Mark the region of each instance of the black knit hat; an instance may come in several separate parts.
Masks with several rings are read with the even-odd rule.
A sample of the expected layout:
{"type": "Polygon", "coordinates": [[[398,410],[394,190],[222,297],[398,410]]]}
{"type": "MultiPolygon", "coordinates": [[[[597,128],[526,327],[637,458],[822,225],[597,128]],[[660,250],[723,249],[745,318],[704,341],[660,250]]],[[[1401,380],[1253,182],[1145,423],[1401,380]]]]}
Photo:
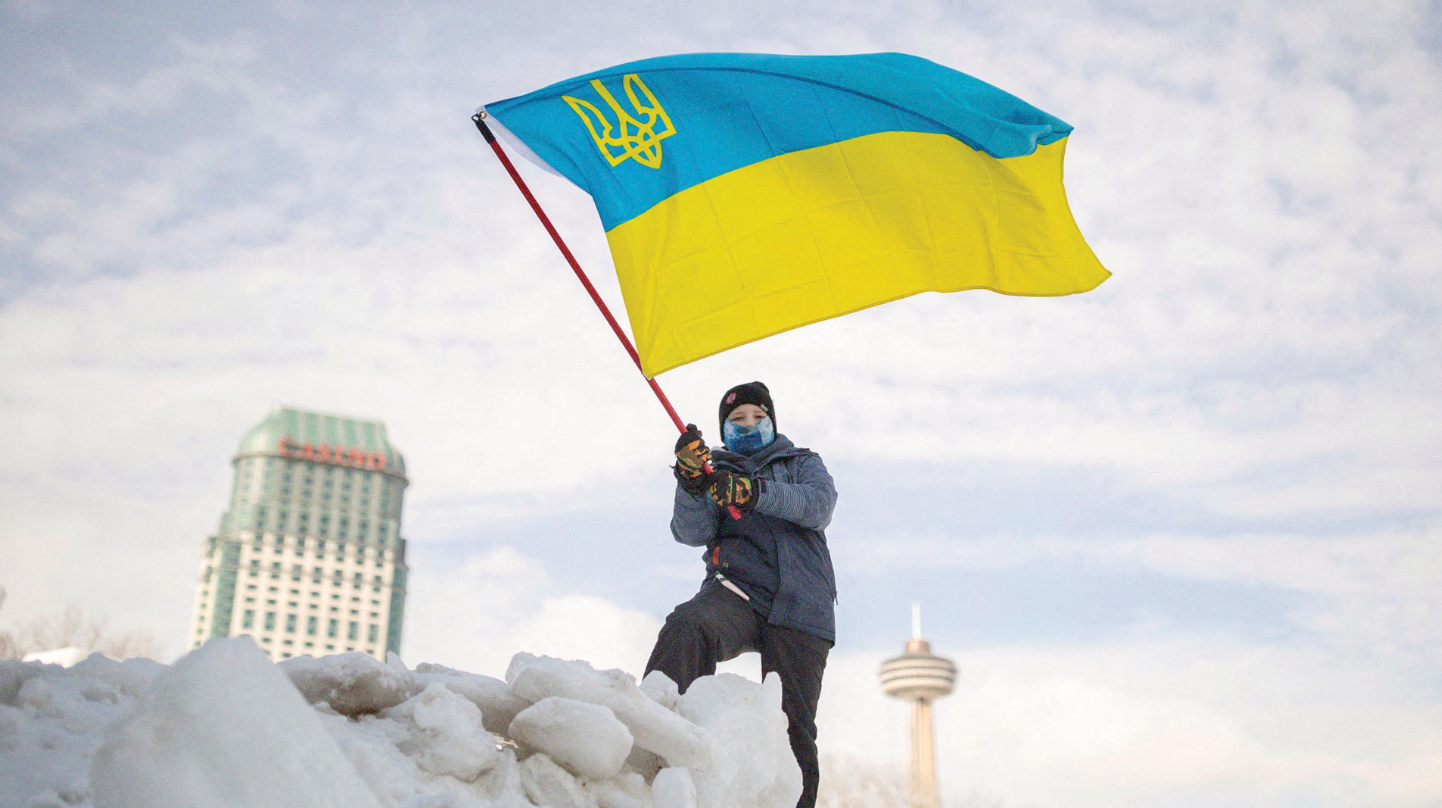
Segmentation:
{"type": "Polygon", "coordinates": [[[722,398],[719,409],[719,420],[718,427],[724,435],[724,424],[728,415],[738,407],[745,404],[752,404],[760,406],[772,420],[773,429],[775,428],[776,420],[773,403],[768,389],[765,384],[759,381],[755,381],[732,387],[722,398]]]}

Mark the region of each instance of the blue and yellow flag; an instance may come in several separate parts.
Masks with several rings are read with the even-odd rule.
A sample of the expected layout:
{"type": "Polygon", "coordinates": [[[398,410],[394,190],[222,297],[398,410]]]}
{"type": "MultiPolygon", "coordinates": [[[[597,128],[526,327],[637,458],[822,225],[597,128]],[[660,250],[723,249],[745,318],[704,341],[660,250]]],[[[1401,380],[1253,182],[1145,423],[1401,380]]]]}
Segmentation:
{"type": "Polygon", "coordinates": [[[893,54],[818,57],[729,54],[676,55],[629,63],[561,82],[535,92],[487,105],[484,113],[504,138],[525,145],[528,157],[591,193],[606,231],[643,372],[648,377],[753,340],[925,291],[985,289],[1012,295],[1065,295],[1092,290],[1109,276],[1085,242],[1072,217],[1061,180],[1068,124],[984,82],[916,56],[893,54]]]}

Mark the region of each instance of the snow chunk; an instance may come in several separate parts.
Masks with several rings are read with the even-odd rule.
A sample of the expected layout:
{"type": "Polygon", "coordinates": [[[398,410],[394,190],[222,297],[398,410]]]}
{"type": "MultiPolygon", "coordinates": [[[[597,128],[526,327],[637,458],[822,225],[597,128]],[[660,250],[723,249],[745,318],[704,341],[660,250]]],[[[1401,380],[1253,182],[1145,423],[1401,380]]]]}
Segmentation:
{"type": "Polygon", "coordinates": [[[599,808],[597,802],[583,790],[573,777],[543,753],[531,756],[520,764],[521,780],[527,795],[534,804],[551,808],[599,808]]]}
{"type": "Polygon", "coordinates": [[[19,693],[24,684],[32,678],[44,676],[48,673],[64,671],[58,666],[41,663],[27,663],[16,660],[0,660],[0,704],[17,707],[19,693]]]}
{"type": "Polygon", "coordinates": [[[165,664],[149,659],[135,658],[117,661],[97,652],[68,669],[68,673],[106,682],[126,697],[135,698],[151,686],[154,681],[169,668],[165,664]]]}
{"type": "Polygon", "coordinates": [[[364,653],[351,652],[317,659],[307,656],[295,657],[278,663],[281,669],[310,704],[325,703],[341,715],[352,716],[376,713],[399,704],[417,693],[420,689],[415,683],[413,675],[401,665],[387,665],[364,653]]]}
{"type": "Polygon", "coordinates": [[[522,653],[514,656],[507,672],[507,681],[513,693],[535,702],[550,696],[559,696],[607,707],[631,733],[636,745],[662,756],[669,763],[693,768],[708,765],[714,752],[710,734],[642,694],[633,677],[619,670],[596,671],[584,661],[568,661],[522,653]]]}
{"type": "Polygon", "coordinates": [[[512,739],[543,752],[567,770],[592,780],[605,780],[616,776],[624,765],[634,743],[632,735],[607,707],[555,696],[543,699],[520,713],[512,723],[508,734],[512,739]]]}
{"type": "Polygon", "coordinates": [[[382,717],[409,723],[410,736],[396,744],[401,751],[413,758],[420,768],[433,774],[449,775],[470,783],[500,762],[495,738],[484,729],[481,711],[467,699],[452,692],[440,684],[431,684],[420,694],[382,713],[382,717]]]}
{"type": "Polygon", "coordinates": [[[592,796],[600,808],[652,808],[648,786],[642,776],[634,772],[623,772],[615,778],[601,782],[588,782],[583,784],[583,788],[592,796]]]}
{"type": "Polygon", "coordinates": [[[679,688],[673,680],[660,670],[653,670],[643,678],[640,687],[642,693],[665,708],[676,711],[680,698],[679,688]]]}
{"type": "Polygon", "coordinates": [[[493,808],[532,808],[533,804],[528,798],[521,777],[521,769],[513,749],[505,749],[500,754],[499,763],[477,783],[493,804],[493,808]]]}
{"type": "Polygon", "coordinates": [[[683,768],[665,768],[658,773],[653,784],[653,808],[697,808],[697,792],[690,771],[683,768]]]}
{"type": "Polygon", "coordinates": [[[760,685],[735,674],[722,674],[698,678],[681,697],[678,708],[680,715],[710,733],[718,747],[726,750],[726,754],[718,755],[710,765],[692,768],[700,808],[722,808],[741,805],[786,808],[794,806],[802,790],[800,770],[789,744],[787,719],[781,708],[782,690],[779,676],[771,675],[760,685]]]}
{"type": "Polygon", "coordinates": [[[250,638],[215,639],[180,660],[144,694],[133,713],[109,728],[92,764],[90,774],[96,808],[169,808],[266,806],[270,808],[379,808],[379,803],[295,689],[250,638]]]}
{"type": "Polygon", "coordinates": [[[465,697],[481,710],[486,730],[503,736],[517,715],[532,703],[512,693],[504,682],[489,676],[467,673],[431,663],[422,663],[417,666],[413,675],[418,686],[423,687],[433,683],[440,683],[453,692],[465,697]]]}

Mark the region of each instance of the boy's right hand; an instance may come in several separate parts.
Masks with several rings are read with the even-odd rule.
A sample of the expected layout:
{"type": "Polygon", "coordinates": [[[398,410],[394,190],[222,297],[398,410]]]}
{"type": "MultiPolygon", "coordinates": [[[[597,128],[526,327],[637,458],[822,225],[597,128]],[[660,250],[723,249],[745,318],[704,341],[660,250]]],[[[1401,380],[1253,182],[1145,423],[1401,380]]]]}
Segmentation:
{"type": "Polygon", "coordinates": [[[711,458],[709,449],[702,438],[701,433],[694,424],[687,424],[687,430],[678,437],[674,452],[677,462],[673,469],[679,484],[692,495],[697,495],[706,488],[706,473],[705,469],[711,458]]]}

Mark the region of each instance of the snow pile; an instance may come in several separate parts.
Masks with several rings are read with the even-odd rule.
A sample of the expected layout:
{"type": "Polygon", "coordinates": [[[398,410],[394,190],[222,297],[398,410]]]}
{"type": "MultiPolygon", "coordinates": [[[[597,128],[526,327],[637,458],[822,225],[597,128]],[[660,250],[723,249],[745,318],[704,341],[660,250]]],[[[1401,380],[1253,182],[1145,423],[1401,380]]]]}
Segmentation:
{"type": "Polygon", "coordinates": [[[272,664],[248,638],[214,640],[170,667],[146,660],[113,661],[96,655],[69,669],[37,663],[0,662],[0,808],[194,808],[198,806],[341,806],[371,808],[791,808],[801,792],[800,775],[787,743],[779,680],[758,684],[730,674],[702,678],[683,697],[664,675],[653,674],[640,684],[622,671],[595,671],[587,663],[517,654],[503,680],[424,664],[411,671],[393,655],[388,665],[358,653],[272,664]]]}

